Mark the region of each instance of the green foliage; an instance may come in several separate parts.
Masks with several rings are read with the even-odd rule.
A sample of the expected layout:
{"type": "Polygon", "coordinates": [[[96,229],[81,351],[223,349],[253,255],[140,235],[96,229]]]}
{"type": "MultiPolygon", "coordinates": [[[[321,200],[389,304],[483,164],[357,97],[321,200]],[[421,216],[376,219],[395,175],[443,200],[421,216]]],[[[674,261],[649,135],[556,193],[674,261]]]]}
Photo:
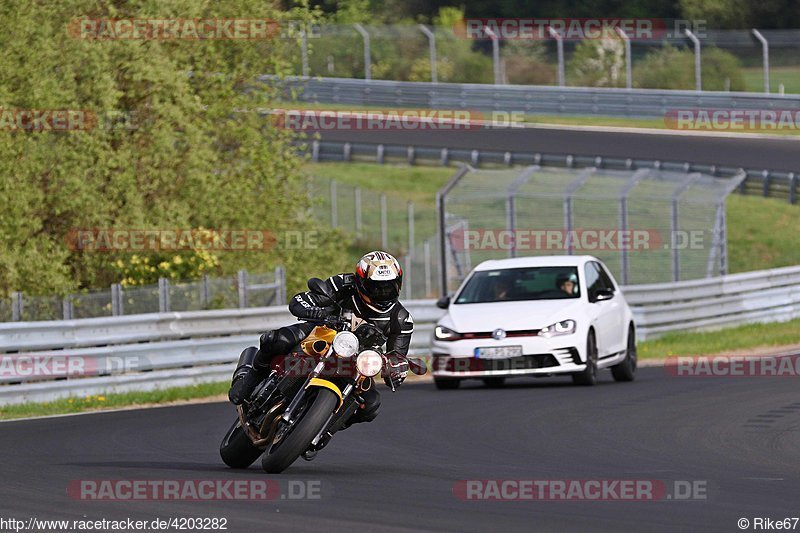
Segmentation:
{"type": "Polygon", "coordinates": [[[541,41],[527,40],[511,40],[504,43],[501,52],[505,67],[506,77],[509,83],[525,85],[550,85],[554,83],[556,78],[556,66],[546,63],[545,48],[541,41]]]}
{"type": "MultiPolygon", "coordinates": [[[[664,46],[648,54],[643,61],[635,65],[633,76],[634,84],[639,87],[646,88],[677,89],[695,89],[694,66],[694,51],[689,48],[679,49],[666,44],[664,46]]],[[[714,47],[701,48],[702,84],[704,90],[722,90],[741,91],[746,88],[738,59],[730,53],[714,47]]]]}
{"type": "Polygon", "coordinates": [[[625,66],[625,53],[624,42],[616,35],[612,33],[607,33],[600,39],[594,39],[584,40],[578,43],[569,65],[570,70],[569,83],[577,86],[612,87],[622,87],[626,85],[625,66]]]}
{"type": "MultiPolygon", "coordinates": [[[[265,73],[285,74],[293,40],[244,41],[87,40],[72,37],[66,32],[69,21],[82,18],[242,18],[295,19],[312,16],[302,8],[280,14],[270,4],[255,0],[225,0],[208,4],[184,0],[115,2],[103,0],[70,0],[54,4],[9,2],[0,6],[7,30],[0,35],[0,71],[0,104],[6,109],[86,109],[102,117],[117,113],[132,117],[127,127],[111,127],[104,121],[88,131],[46,132],[0,132],[0,268],[0,294],[19,289],[30,294],[63,293],[86,287],[101,287],[120,280],[117,260],[128,261],[127,255],[70,251],[65,240],[70,231],[88,228],[163,229],[188,228],[258,229],[280,235],[286,230],[312,229],[305,186],[289,132],[271,126],[252,110],[267,106],[276,96],[264,87],[253,88],[254,76],[265,73]]],[[[222,253],[219,258],[221,273],[232,273],[244,267],[255,272],[272,270],[278,264],[295,265],[294,278],[320,273],[341,257],[335,246],[326,245],[316,252],[275,246],[272,250],[222,253]]]]}

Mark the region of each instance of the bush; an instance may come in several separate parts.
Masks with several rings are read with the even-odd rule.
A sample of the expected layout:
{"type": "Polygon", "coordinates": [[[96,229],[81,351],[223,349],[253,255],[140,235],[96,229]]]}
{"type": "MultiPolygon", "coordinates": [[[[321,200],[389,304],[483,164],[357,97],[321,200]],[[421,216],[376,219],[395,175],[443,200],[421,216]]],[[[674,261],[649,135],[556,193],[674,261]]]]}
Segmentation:
{"type": "MultiPolygon", "coordinates": [[[[662,48],[648,54],[643,61],[635,66],[633,77],[635,86],[645,88],[672,89],[683,89],[690,90],[695,88],[694,64],[695,58],[693,49],[687,48],[679,49],[666,44],[662,48]]],[[[703,90],[726,90],[726,80],[729,80],[731,91],[745,91],[745,85],[738,59],[729,53],[714,47],[701,48],[702,84],[703,90]]]]}
{"type": "Polygon", "coordinates": [[[570,73],[567,78],[570,85],[586,87],[622,87],[626,86],[625,65],[625,55],[624,42],[617,36],[613,34],[608,34],[600,39],[587,39],[578,43],[569,64],[570,73]]]}

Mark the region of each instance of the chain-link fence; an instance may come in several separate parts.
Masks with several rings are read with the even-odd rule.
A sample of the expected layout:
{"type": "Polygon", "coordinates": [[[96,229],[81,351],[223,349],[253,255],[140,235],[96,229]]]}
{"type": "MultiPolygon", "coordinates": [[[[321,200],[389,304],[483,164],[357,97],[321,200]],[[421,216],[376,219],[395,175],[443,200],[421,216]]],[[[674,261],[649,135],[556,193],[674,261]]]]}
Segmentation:
{"type": "Polygon", "coordinates": [[[494,42],[485,35],[469,36],[456,28],[419,25],[330,25],[316,25],[308,31],[308,38],[300,39],[292,60],[296,75],[312,76],[465,83],[506,83],[526,85],[555,85],[694,89],[698,83],[705,90],[800,93],[800,30],[696,30],[690,37],[682,26],[659,32],[649,39],[610,30],[600,38],[583,39],[548,31],[532,39],[502,37],[494,42]],[[667,48],[675,49],[679,55],[669,55],[667,48]],[[696,80],[696,65],[702,80],[696,80]],[[701,60],[695,65],[696,52],[701,60]]]}
{"type": "Polygon", "coordinates": [[[627,171],[591,168],[577,169],[531,166],[504,170],[478,170],[467,167],[459,171],[440,198],[441,233],[444,237],[444,274],[440,273],[440,288],[452,292],[475,265],[481,261],[521,256],[579,254],[593,255],[604,261],[622,285],[656,283],[716,276],[727,273],[727,252],[724,200],[744,179],[744,173],[733,179],[722,179],[698,173],[686,173],[649,168],[627,171]]]}
{"type": "Polygon", "coordinates": [[[286,302],[285,274],[282,266],[273,272],[261,274],[251,274],[243,270],[235,276],[223,278],[211,278],[207,276],[200,280],[190,281],[172,281],[166,278],[160,279],[158,285],[134,286],[127,287],[117,284],[112,285],[110,290],[98,290],[64,296],[27,296],[20,292],[12,293],[11,299],[0,299],[0,322],[74,319],[162,312],[257,307],[282,304],[286,302]]]}

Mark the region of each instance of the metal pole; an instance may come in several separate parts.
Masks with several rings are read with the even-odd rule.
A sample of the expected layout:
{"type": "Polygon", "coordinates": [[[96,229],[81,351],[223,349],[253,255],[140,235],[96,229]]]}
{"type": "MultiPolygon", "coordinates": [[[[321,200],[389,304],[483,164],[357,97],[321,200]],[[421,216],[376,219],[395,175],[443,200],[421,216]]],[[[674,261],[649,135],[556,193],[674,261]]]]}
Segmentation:
{"type": "Polygon", "coordinates": [[[623,39],[625,47],[626,65],[626,88],[631,90],[632,86],[632,55],[630,38],[627,35],[619,26],[615,27],[615,28],[619,36],[623,39]]]}
{"type": "Polygon", "coordinates": [[[411,267],[411,257],[408,255],[406,255],[403,260],[404,265],[403,268],[403,278],[404,276],[403,282],[405,293],[405,299],[412,299],[411,267]]]}
{"type": "Polygon", "coordinates": [[[334,229],[338,226],[338,217],[337,194],[337,184],[335,179],[332,179],[330,183],[330,194],[331,216],[331,224],[334,229]]]}
{"type": "Polygon", "coordinates": [[[549,35],[557,41],[558,69],[558,85],[563,87],[565,84],[565,66],[564,57],[563,40],[560,34],[553,29],[552,27],[548,26],[548,31],[549,35]]]}
{"type": "Polygon", "coordinates": [[[384,252],[388,247],[388,229],[387,206],[387,199],[385,194],[381,194],[380,198],[381,220],[381,245],[384,252]]]}
{"type": "Polygon", "coordinates": [[[282,305],[286,303],[286,288],[285,270],[283,266],[277,266],[275,270],[275,279],[278,286],[276,293],[277,297],[276,298],[278,304],[282,305]]]}
{"type": "Polygon", "coordinates": [[[445,186],[436,193],[436,200],[438,224],[438,236],[440,248],[440,288],[442,296],[446,295],[448,290],[447,255],[447,242],[448,236],[446,232],[446,196],[457,184],[473,168],[467,165],[462,165],[457,172],[453,175],[445,186]]]}
{"type": "Polygon", "coordinates": [[[248,295],[247,291],[248,279],[248,275],[246,270],[239,270],[237,277],[238,292],[239,304],[239,308],[246,308],[248,305],[248,295]]]}
{"type": "Polygon", "coordinates": [[[203,282],[202,291],[202,305],[204,309],[208,309],[210,299],[209,294],[209,285],[208,281],[209,279],[207,274],[204,274],[202,284],[203,282]]]}
{"type": "Polygon", "coordinates": [[[302,66],[302,75],[305,77],[309,77],[310,72],[309,69],[308,46],[308,40],[307,33],[304,28],[301,32],[301,44],[302,66]]]}
{"type": "Polygon", "coordinates": [[[695,69],[696,91],[702,91],[702,84],[701,61],[701,45],[700,41],[689,29],[685,29],[684,32],[687,37],[693,42],[695,53],[695,69]]]}
{"type": "Polygon", "coordinates": [[[498,36],[489,28],[486,26],[485,31],[492,41],[492,55],[493,59],[494,81],[495,85],[502,84],[502,77],[500,69],[499,40],[498,36]]]}
{"type": "Polygon", "coordinates": [[[430,65],[431,73],[431,83],[438,83],[438,77],[437,60],[436,47],[435,34],[426,26],[421,24],[417,26],[424,33],[428,40],[429,44],[430,65]]]}
{"type": "Polygon", "coordinates": [[[111,285],[111,296],[112,312],[112,316],[119,316],[123,315],[122,292],[120,284],[116,283],[111,285]]]}
{"type": "Polygon", "coordinates": [[[159,298],[159,312],[163,313],[170,312],[169,280],[166,278],[159,278],[158,282],[159,298]]]}
{"type": "Polygon", "coordinates": [[[432,283],[431,254],[430,241],[426,240],[423,245],[424,274],[425,276],[425,292],[424,296],[427,297],[431,294],[432,290],[432,283]]]}
{"type": "Polygon", "coordinates": [[[354,190],[355,216],[356,236],[360,238],[362,234],[363,221],[362,220],[362,192],[360,187],[356,187],[354,190]]]}
{"type": "Polygon", "coordinates": [[[357,23],[353,25],[356,30],[360,33],[363,39],[364,43],[364,56],[365,80],[371,80],[371,63],[370,44],[370,40],[369,33],[365,30],[361,24],[357,23]]]}
{"type": "Polygon", "coordinates": [[[12,300],[12,321],[21,321],[24,310],[23,293],[21,292],[12,292],[11,296],[12,300]]]}
{"type": "Polygon", "coordinates": [[[764,92],[768,94],[770,93],[770,85],[769,62],[769,45],[766,39],[758,29],[752,29],[753,34],[760,42],[762,46],[763,64],[763,71],[764,92]]]}
{"type": "Polygon", "coordinates": [[[414,206],[413,202],[408,201],[407,206],[408,234],[408,251],[407,255],[411,258],[413,258],[415,254],[414,250],[415,244],[415,225],[414,206]]]}

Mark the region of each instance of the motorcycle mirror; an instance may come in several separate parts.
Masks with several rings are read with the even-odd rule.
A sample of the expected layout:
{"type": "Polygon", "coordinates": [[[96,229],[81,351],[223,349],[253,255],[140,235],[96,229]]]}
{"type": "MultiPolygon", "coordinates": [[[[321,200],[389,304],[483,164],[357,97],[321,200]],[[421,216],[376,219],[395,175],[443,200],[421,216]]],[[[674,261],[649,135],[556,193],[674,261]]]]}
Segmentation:
{"type": "Polygon", "coordinates": [[[423,375],[427,373],[427,366],[423,359],[408,358],[407,360],[409,365],[409,368],[411,372],[417,375],[423,375]]]}

